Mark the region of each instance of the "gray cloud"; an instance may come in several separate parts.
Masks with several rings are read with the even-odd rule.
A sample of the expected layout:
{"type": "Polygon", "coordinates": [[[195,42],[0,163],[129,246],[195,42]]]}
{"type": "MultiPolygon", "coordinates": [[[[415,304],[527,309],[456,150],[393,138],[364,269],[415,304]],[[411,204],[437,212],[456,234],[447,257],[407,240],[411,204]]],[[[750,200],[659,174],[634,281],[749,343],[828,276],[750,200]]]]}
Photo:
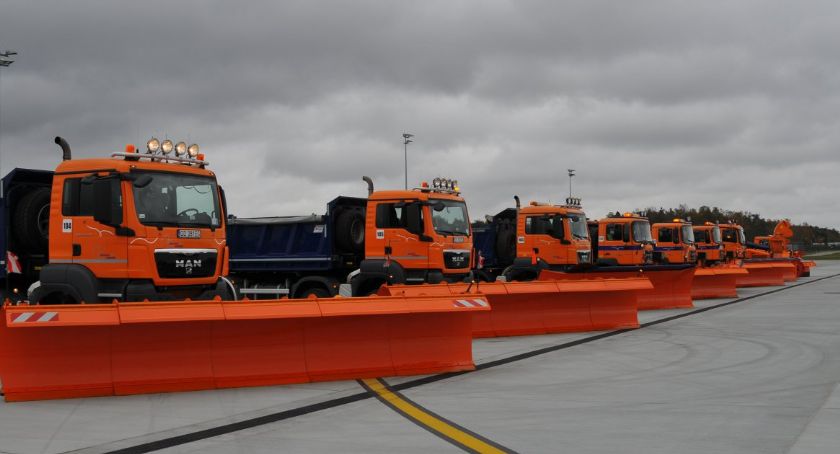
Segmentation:
{"type": "Polygon", "coordinates": [[[150,135],[186,138],[201,143],[226,189],[233,211],[244,216],[320,212],[328,200],[339,194],[364,195],[363,174],[374,177],[378,187],[402,187],[402,131],[418,135],[409,152],[411,182],[443,174],[460,179],[474,218],[510,205],[513,193],[528,199],[562,201],[567,191],[566,167],[579,169],[574,185],[591,215],[646,206],[713,205],[828,226],[840,226],[840,215],[830,210],[840,164],[840,95],[835,41],[840,5],[830,1],[677,2],[646,0],[623,4],[595,1],[263,2],[34,2],[5,1],[0,18],[0,45],[20,51],[18,62],[2,70],[2,166],[51,167],[60,155],[50,139],[57,134],[67,137],[78,156],[95,156],[121,149],[127,142],[142,145],[150,135]]]}

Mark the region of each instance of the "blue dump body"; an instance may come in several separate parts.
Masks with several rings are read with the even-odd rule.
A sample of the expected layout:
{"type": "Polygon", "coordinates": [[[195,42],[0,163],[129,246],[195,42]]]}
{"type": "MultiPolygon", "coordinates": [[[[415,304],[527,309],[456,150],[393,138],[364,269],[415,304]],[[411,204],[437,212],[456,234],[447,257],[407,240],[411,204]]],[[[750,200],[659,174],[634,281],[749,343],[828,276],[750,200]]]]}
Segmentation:
{"type": "Polygon", "coordinates": [[[230,220],[228,224],[227,243],[230,249],[230,271],[235,272],[288,271],[316,271],[327,270],[332,267],[333,247],[329,227],[330,215],[313,215],[296,217],[280,217],[230,220]]]}
{"type": "Polygon", "coordinates": [[[489,224],[473,224],[472,228],[474,247],[477,254],[481,254],[483,258],[484,267],[493,268],[500,265],[496,254],[495,245],[497,238],[497,233],[494,225],[491,223],[489,224]]]}
{"type": "Polygon", "coordinates": [[[363,235],[354,247],[348,247],[347,242],[339,238],[343,232],[336,233],[345,213],[349,212],[361,222],[360,227],[364,233],[364,210],[367,204],[367,199],[352,197],[338,197],[327,204],[327,214],[320,215],[267,217],[242,219],[230,218],[227,225],[227,244],[230,251],[230,275],[235,278],[247,279],[253,283],[272,284],[287,283],[295,295],[295,284],[305,279],[319,278],[331,289],[334,283],[343,281],[349,272],[357,268],[364,257],[363,235]]]}

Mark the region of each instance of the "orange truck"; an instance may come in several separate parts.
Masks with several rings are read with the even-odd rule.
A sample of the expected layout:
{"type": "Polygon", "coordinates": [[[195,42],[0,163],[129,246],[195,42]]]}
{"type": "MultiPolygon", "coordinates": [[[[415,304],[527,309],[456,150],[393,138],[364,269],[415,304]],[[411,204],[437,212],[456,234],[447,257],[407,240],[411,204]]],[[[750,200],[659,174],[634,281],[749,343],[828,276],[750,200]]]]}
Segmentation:
{"type": "Polygon", "coordinates": [[[695,245],[697,253],[697,262],[704,266],[710,266],[722,262],[725,257],[724,248],[720,229],[718,225],[710,222],[707,222],[702,225],[693,226],[695,245]]]}
{"type": "Polygon", "coordinates": [[[724,259],[727,261],[732,261],[738,259],[743,259],[745,255],[746,245],[746,238],[743,229],[740,225],[729,222],[731,223],[719,224],[724,250],[724,259]]]}
{"type": "Polygon", "coordinates": [[[340,196],[329,202],[325,215],[271,217],[265,218],[231,218],[228,222],[228,244],[231,251],[230,276],[240,295],[251,297],[293,297],[363,296],[375,293],[384,284],[413,284],[463,281],[469,274],[473,263],[472,250],[473,244],[467,208],[456,181],[438,178],[411,190],[374,190],[372,179],[363,176],[368,185],[368,198],[340,196]]]}
{"type": "Polygon", "coordinates": [[[64,139],[56,137],[55,142],[62,148],[63,160],[53,172],[16,169],[3,179],[6,235],[6,296],[13,300],[28,300],[35,304],[87,303],[154,300],[233,298],[232,285],[225,279],[227,258],[224,193],[197,146],[151,139],[145,153],[139,153],[132,144],[108,158],[72,159],[70,147],[64,139]]]}
{"type": "Polygon", "coordinates": [[[688,221],[675,218],[671,223],[655,223],[652,227],[652,233],[656,241],[654,248],[654,261],[658,263],[669,264],[696,263],[697,258],[697,254],[692,224],[688,221]]]}
{"type": "Polygon", "coordinates": [[[588,224],[592,238],[593,261],[599,265],[627,265],[654,264],[654,242],[651,233],[651,227],[647,218],[634,213],[627,212],[623,214],[616,212],[615,214],[588,224]]]}
{"type": "Polygon", "coordinates": [[[491,218],[487,224],[475,224],[473,227],[476,249],[482,258],[482,268],[478,275],[484,280],[492,281],[498,276],[504,276],[508,281],[537,279],[542,269],[563,270],[591,263],[590,241],[588,234],[586,216],[582,209],[578,198],[568,198],[565,205],[557,205],[532,201],[528,206],[522,207],[518,196],[514,196],[516,207],[506,209],[491,218]]]}

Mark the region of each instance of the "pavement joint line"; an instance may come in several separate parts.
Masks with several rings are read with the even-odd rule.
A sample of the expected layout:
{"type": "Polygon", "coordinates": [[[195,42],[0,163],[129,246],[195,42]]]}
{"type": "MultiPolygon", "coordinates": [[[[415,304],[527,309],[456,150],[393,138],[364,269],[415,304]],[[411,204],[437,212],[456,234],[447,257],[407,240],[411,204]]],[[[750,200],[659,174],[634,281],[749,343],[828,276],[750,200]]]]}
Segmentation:
{"type": "MultiPolygon", "coordinates": [[[[367,391],[317,403],[198,431],[152,441],[130,447],[109,451],[107,453],[122,454],[141,454],[181,445],[293,418],[369,399],[374,396],[367,391]]],[[[730,305],[840,276],[840,272],[831,275],[813,279],[805,282],[789,285],[768,291],[711,306],[697,309],[680,314],[640,324],[639,328],[615,330],[552,346],[542,348],[500,359],[476,365],[475,371],[483,370],[511,363],[626,333],[730,305]]],[[[460,371],[432,375],[390,386],[391,391],[401,391],[459,376],[473,372],[474,371],[460,371]]]]}
{"type": "Polygon", "coordinates": [[[392,389],[385,381],[381,379],[366,379],[358,380],[359,384],[377,398],[382,403],[410,421],[447,442],[467,452],[482,453],[514,453],[516,452],[465,428],[433,412],[392,389]]]}

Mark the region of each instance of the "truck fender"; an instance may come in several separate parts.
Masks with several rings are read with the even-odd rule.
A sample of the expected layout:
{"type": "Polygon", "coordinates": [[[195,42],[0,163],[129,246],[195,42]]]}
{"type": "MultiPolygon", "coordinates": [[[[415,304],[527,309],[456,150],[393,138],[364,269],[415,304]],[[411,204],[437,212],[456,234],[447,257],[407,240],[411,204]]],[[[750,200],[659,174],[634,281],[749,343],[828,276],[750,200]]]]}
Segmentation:
{"type": "Polygon", "coordinates": [[[98,280],[88,268],[77,264],[46,264],[40,272],[40,285],[33,289],[29,300],[36,304],[43,298],[51,294],[60,293],[72,297],[76,302],[95,303],[99,302],[98,291],[98,280]]]}
{"type": "Polygon", "coordinates": [[[333,278],[321,276],[308,276],[299,280],[292,286],[290,294],[292,298],[300,298],[303,293],[313,288],[321,288],[325,290],[329,293],[329,296],[335,296],[338,288],[338,281],[333,278]]]}
{"type": "Polygon", "coordinates": [[[532,280],[537,279],[542,269],[547,269],[548,265],[540,259],[538,259],[536,264],[533,264],[530,258],[519,257],[514,259],[513,264],[505,269],[502,274],[505,276],[507,281],[515,281],[532,280]]]}

